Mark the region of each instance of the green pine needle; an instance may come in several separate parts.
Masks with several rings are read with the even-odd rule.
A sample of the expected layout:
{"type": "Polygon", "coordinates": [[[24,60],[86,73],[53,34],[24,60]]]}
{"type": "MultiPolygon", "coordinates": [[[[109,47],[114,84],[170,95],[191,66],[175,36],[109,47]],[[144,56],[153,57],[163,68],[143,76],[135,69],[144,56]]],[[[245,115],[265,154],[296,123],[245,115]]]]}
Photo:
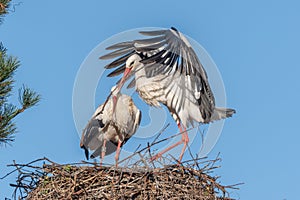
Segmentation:
{"type": "MultiPolygon", "coordinates": [[[[14,118],[19,114],[23,112],[27,109],[37,104],[40,100],[40,95],[35,92],[29,88],[23,85],[23,87],[19,89],[19,101],[22,106],[16,106],[12,104],[8,101],[8,97],[12,95],[13,85],[15,81],[14,76],[16,71],[20,65],[20,62],[14,57],[7,55],[7,51],[0,42],[0,144],[9,144],[14,141],[14,137],[17,131],[16,126],[14,122],[14,118]]],[[[1,0],[0,1],[1,6],[1,0]]]]}
{"type": "Polygon", "coordinates": [[[37,104],[40,100],[40,95],[33,91],[29,88],[23,85],[23,87],[19,89],[19,102],[21,103],[22,107],[24,110],[33,106],[37,104]]]}

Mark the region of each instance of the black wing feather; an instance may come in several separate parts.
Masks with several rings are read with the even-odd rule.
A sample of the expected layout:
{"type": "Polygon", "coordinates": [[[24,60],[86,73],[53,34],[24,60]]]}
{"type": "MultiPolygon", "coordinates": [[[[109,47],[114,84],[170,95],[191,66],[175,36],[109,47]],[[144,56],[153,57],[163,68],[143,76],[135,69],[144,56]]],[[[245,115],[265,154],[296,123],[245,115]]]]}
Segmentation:
{"type": "MultiPolygon", "coordinates": [[[[141,34],[145,36],[150,36],[150,38],[134,40],[113,45],[107,48],[110,50],[118,49],[100,58],[106,59],[109,58],[118,58],[114,61],[106,66],[107,69],[114,68],[116,69],[109,75],[117,75],[123,72],[123,67],[118,67],[126,62],[126,61],[132,54],[136,53],[140,55],[142,59],[140,62],[144,64],[144,68],[146,73],[146,77],[150,78],[159,75],[164,75],[168,76],[178,73],[187,78],[180,79],[180,86],[178,82],[173,86],[168,88],[173,88],[178,95],[186,95],[189,101],[195,104],[199,105],[199,109],[202,115],[204,120],[209,120],[214,110],[215,104],[215,100],[213,94],[209,85],[206,72],[189,42],[187,38],[176,29],[173,26],[171,29],[148,31],[140,31],[141,34]],[[190,83],[186,83],[185,80],[191,80],[190,83]],[[200,92],[200,97],[194,94],[200,92]]],[[[180,104],[184,105],[184,98],[180,99],[176,99],[174,104],[180,104]]],[[[180,112],[177,109],[176,112],[180,112]]]]}

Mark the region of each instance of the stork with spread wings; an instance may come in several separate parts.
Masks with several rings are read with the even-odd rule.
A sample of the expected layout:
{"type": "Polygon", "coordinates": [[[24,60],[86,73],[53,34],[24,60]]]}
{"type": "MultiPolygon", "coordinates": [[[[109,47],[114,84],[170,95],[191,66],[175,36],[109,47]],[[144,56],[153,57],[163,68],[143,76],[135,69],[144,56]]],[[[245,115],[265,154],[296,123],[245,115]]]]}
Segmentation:
{"type": "Polygon", "coordinates": [[[149,105],[159,107],[161,104],[166,106],[177,124],[179,129],[182,133],[182,140],[167,148],[152,158],[153,160],[159,158],[162,154],[183,143],[183,147],[180,156],[178,160],[181,161],[189,141],[186,129],[195,122],[207,123],[225,118],[230,117],[235,113],[235,109],[215,107],[215,99],[209,84],[207,75],[205,70],[187,38],[176,29],[172,27],[171,29],[167,29],[150,31],[141,31],[140,33],[145,36],[149,36],[149,38],[122,42],[106,48],[113,51],[99,58],[102,59],[115,59],[104,68],[109,69],[115,69],[108,76],[116,76],[123,73],[122,78],[117,86],[120,91],[124,84],[132,75],[134,78],[128,87],[134,87],[142,99],[149,105]]]}

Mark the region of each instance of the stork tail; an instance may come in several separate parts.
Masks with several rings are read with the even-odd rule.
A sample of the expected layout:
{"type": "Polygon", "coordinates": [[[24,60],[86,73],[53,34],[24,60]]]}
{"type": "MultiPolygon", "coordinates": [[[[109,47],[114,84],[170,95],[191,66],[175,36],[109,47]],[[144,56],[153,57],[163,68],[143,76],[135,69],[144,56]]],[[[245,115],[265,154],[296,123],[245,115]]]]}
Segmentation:
{"type": "Polygon", "coordinates": [[[223,108],[215,107],[214,111],[211,117],[210,121],[213,121],[223,119],[230,117],[235,113],[237,112],[233,109],[229,108],[223,108]]]}

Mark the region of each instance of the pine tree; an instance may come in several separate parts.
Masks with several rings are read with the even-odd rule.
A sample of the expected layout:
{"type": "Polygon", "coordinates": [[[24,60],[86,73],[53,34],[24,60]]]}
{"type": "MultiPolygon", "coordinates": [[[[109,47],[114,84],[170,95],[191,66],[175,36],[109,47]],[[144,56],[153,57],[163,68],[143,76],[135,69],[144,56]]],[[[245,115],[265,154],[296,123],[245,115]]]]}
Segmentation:
{"type": "Polygon", "coordinates": [[[7,11],[10,5],[10,1],[12,0],[0,0],[0,24],[3,20],[3,16],[8,13],[7,11]]]}
{"type": "MultiPolygon", "coordinates": [[[[14,140],[14,136],[16,132],[16,126],[13,120],[16,116],[24,111],[29,108],[37,104],[40,99],[40,95],[33,91],[29,88],[25,86],[19,89],[19,101],[21,105],[17,106],[9,102],[9,97],[12,96],[14,80],[14,75],[20,64],[17,58],[12,56],[7,55],[7,49],[3,45],[0,41],[0,145],[10,143],[14,140]]],[[[11,0],[0,0],[0,25],[3,21],[3,17],[8,13],[9,5],[11,0]]]]}

